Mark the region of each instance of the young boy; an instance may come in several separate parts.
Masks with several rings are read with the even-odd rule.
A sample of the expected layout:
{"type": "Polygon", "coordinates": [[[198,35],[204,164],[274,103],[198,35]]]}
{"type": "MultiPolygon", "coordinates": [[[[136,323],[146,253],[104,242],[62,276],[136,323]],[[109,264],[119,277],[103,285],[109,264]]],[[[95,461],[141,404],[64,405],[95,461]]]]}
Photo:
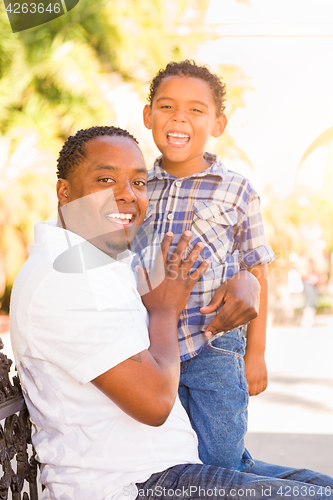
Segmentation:
{"type": "Polygon", "coordinates": [[[152,131],[154,141],[161,153],[149,175],[148,188],[152,208],[147,214],[145,223],[162,236],[169,231],[174,232],[174,246],[184,231],[190,229],[192,233],[190,249],[200,242],[206,244],[200,258],[211,260],[209,269],[193,289],[187,305],[180,318],[178,331],[181,362],[181,372],[179,395],[199,439],[199,456],[204,463],[245,471],[253,466],[253,461],[244,446],[244,436],[247,429],[247,416],[248,396],[263,392],[267,385],[267,372],[264,358],[267,310],[267,264],[275,258],[272,250],[265,242],[259,197],[248,180],[238,173],[229,171],[215,154],[204,153],[209,136],[220,137],[228,123],[225,114],[225,86],[217,75],[212,74],[208,68],[186,60],[178,63],[172,61],[152,80],[148,101],[143,113],[145,126],[152,131]],[[217,336],[216,318],[223,313],[222,283],[244,268],[250,270],[259,281],[261,287],[259,316],[246,327],[240,327],[217,336]]]}

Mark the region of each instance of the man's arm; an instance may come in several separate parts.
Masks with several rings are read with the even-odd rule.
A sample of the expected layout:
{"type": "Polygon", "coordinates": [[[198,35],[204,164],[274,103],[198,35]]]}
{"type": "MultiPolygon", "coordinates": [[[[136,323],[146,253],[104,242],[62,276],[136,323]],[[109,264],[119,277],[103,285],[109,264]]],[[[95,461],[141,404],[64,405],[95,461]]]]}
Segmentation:
{"type": "MultiPolygon", "coordinates": [[[[192,288],[208,267],[208,261],[204,261],[192,275],[188,274],[204,245],[199,243],[181,265],[180,262],[191,236],[190,232],[185,232],[176,248],[165,266],[165,278],[161,284],[142,297],[143,302],[149,313],[149,327],[150,347],[116,366],[94,379],[92,383],[112,400],[126,413],[135,419],[143,423],[154,426],[162,425],[167,418],[173,406],[178,391],[180,365],[179,358],[177,329],[179,316],[186,304],[192,288]]],[[[172,234],[167,233],[161,245],[164,263],[172,240],[172,234]]]]}
{"type": "Polygon", "coordinates": [[[259,308],[260,286],[258,280],[250,273],[246,270],[242,270],[217,288],[215,293],[208,305],[200,309],[201,313],[208,314],[214,311],[224,303],[223,306],[214,319],[208,326],[205,333],[208,337],[223,331],[229,331],[248,322],[258,316],[259,308]]]}
{"type": "Polygon", "coordinates": [[[244,357],[245,365],[245,372],[250,396],[257,395],[264,391],[267,387],[268,380],[267,375],[267,369],[265,359],[266,337],[267,318],[268,306],[268,278],[267,265],[260,265],[252,267],[250,271],[258,279],[261,288],[260,299],[260,307],[258,316],[248,324],[247,335],[246,352],[244,357]]]}

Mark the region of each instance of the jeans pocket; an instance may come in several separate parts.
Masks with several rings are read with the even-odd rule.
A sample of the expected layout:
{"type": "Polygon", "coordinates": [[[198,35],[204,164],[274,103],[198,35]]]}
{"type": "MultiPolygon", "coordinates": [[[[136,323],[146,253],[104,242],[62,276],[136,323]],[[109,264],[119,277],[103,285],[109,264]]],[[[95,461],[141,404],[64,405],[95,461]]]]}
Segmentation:
{"type": "Polygon", "coordinates": [[[237,358],[243,358],[245,351],[246,342],[245,338],[242,333],[242,326],[229,332],[218,334],[214,336],[208,341],[207,348],[218,353],[236,357],[237,358]]]}

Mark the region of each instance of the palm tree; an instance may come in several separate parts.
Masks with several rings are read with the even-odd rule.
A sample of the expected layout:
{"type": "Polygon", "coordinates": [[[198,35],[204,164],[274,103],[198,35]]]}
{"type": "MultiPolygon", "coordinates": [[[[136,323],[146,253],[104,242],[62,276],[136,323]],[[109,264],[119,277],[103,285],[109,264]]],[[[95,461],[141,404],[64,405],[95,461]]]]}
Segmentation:
{"type": "Polygon", "coordinates": [[[309,155],[315,151],[319,147],[323,146],[327,148],[327,154],[329,154],[329,152],[332,146],[333,140],[333,126],[331,126],[316,137],[312,142],[307,148],[301,158],[298,168],[300,168],[303,163],[309,155]]]}
{"type": "MultiPolygon", "coordinates": [[[[229,120],[238,109],[245,107],[244,93],[253,90],[249,82],[248,78],[240,67],[232,65],[226,65],[220,64],[217,70],[218,73],[226,84],[227,94],[227,104],[225,112],[229,120]]],[[[238,147],[234,139],[230,133],[227,127],[221,137],[213,141],[214,144],[213,149],[223,159],[229,160],[236,159],[240,160],[252,169],[253,167],[251,160],[242,149],[238,147]]]]}
{"type": "MultiPolygon", "coordinates": [[[[194,52],[195,48],[207,35],[200,27],[209,0],[112,0],[100,0],[96,2],[80,2],[68,13],[46,24],[17,33],[12,34],[4,7],[0,1],[0,135],[1,139],[0,162],[0,298],[3,308],[7,308],[11,285],[18,269],[27,257],[28,245],[32,238],[33,222],[45,218],[54,208],[54,199],[50,192],[50,183],[54,182],[55,158],[65,139],[79,129],[98,124],[108,124],[116,121],[113,104],[109,97],[115,81],[126,82],[142,98],[146,95],[148,84],[152,76],[170,60],[180,60],[194,52]],[[188,29],[188,16],[194,16],[198,24],[188,29]],[[22,159],[28,159],[29,154],[31,159],[27,170],[22,159]],[[34,137],[38,137],[38,144],[32,145],[34,137]]],[[[230,138],[230,149],[235,148],[230,138]]]]}
{"type": "Polygon", "coordinates": [[[38,134],[32,130],[13,129],[7,136],[0,136],[0,278],[0,295],[3,308],[7,311],[11,287],[18,271],[26,260],[29,244],[33,238],[33,225],[41,216],[44,220],[50,213],[50,208],[54,202],[53,178],[46,175],[48,168],[53,162],[53,157],[46,152],[41,151],[38,145],[38,134]],[[14,140],[17,145],[11,155],[11,144],[14,140]],[[34,167],[34,173],[29,168],[32,163],[34,167]]]}
{"type": "MultiPolygon", "coordinates": [[[[108,124],[114,118],[112,103],[106,102],[105,95],[112,84],[109,74],[118,75],[121,81],[129,82],[143,95],[151,73],[171,59],[182,57],[188,48],[198,43],[193,34],[181,36],[175,32],[177,24],[187,7],[193,4],[193,0],[171,0],[168,4],[171,15],[165,16],[165,2],[161,0],[101,0],[97,2],[80,2],[69,13],[46,24],[18,33],[12,34],[2,1],[0,7],[0,254],[0,301],[6,310],[11,287],[18,270],[26,259],[34,222],[46,218],[53,209],[55,200],[50,185],[54,182],[55,158],[64,140],[79,129],[97,124],[108,124]]],[[[195,1],[197,12],[203,12],[204,8],[195,1]]]]}

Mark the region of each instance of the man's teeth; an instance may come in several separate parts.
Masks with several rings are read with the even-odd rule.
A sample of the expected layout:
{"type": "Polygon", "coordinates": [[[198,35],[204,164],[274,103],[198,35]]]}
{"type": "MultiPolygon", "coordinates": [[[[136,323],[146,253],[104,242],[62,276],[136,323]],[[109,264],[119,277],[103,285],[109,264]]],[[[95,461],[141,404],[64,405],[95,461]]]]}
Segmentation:
{"type": "Polygon", "coordinates": [[[108,214],[107,217],[110,218],[116,219],[120,219],[125,220],[123,219],[131,220],[132,218],[132,214],[116,213],[111,213],[113,214],[108,214]]]}
{"type": "Polygon", "coordinates": [[[188,138],[189,140],[189,136],[187,134],[181,133],[168,133],[168,136],[172,137],[183,138],[188,138]]]}

